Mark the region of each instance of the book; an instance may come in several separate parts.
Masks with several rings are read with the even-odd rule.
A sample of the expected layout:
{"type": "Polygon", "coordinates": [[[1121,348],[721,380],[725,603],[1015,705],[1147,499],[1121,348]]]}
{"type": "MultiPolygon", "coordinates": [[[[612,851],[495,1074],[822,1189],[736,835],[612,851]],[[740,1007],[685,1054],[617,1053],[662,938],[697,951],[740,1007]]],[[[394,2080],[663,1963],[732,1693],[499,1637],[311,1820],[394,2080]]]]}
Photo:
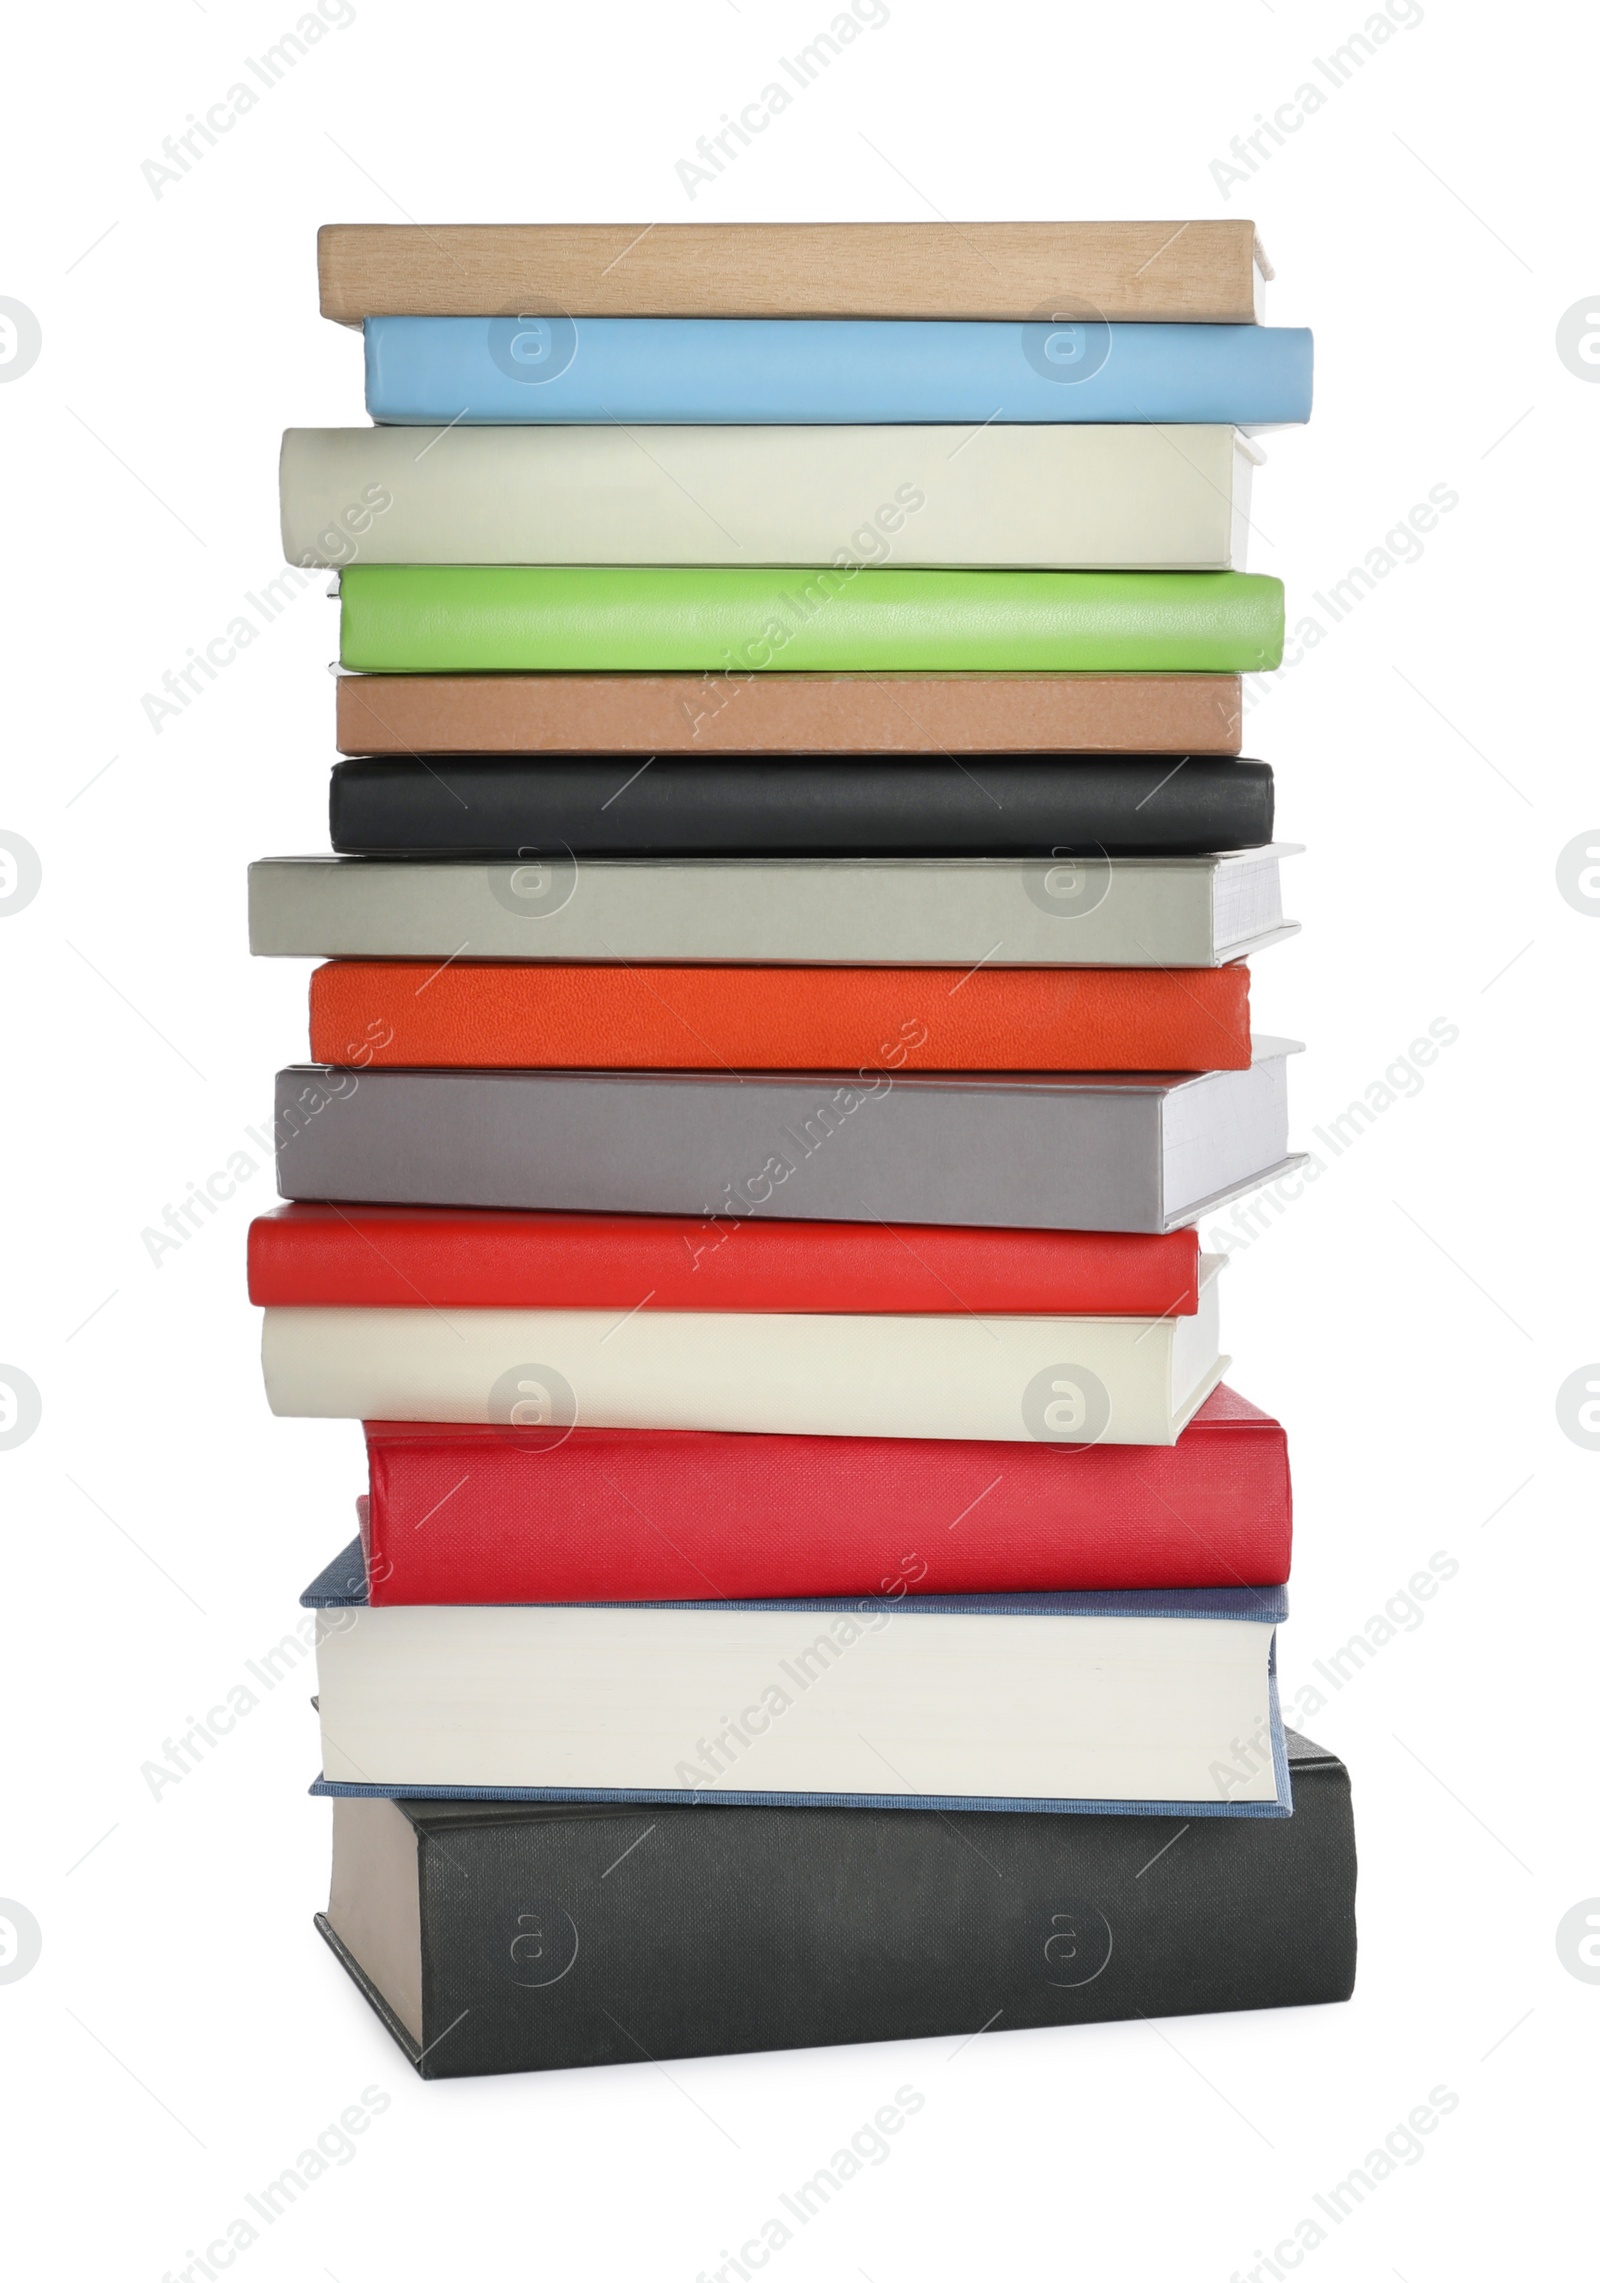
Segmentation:
{"type": "Polygon", "coordinates": [[[980,1442],[925,1438],[852,1438],[580,1427],[545,1437],[537,1462],[488,1424],[366,1422],[369,1493],[360,1502],[369,1598],[373,1605],[749,1599],[1279,1585],[1288,1578],[1293,1507],[1284,1429],[1222,1384],[1170,1447],[980,1442]]]}
{"type": "Polygon", "coordinates": [[[1165,755],[1105,758],[989,755],[961,760],[934,752],[919,756],[749,758],[552,756],[520,761],[392,755],[336,763],[330,785],[330,835],[335,852],[365,855],[470,855],[514,859],[547,850],[571,882],[570,859],[609,856],[1019,856],[1085,859],[1259,848],[1273,839],[1274,783],[1270,766],[1259,761],[1165,755]]]}
{"type": "Polygon", "coordinates": [[[732,1218],[855,1220],[1156,1233],[1185,1225],[1244,1191],[1292,1175],[1305,1159],[1288,1154],[1286,1041],[1257,1038],[1250,1070],[1202,1075],[1109,1073],[993,1079],[873,1069],[849,1080],[807,1073],[513,1072],[292,1067],[278,1073],[272,1134],[279,1191],[288,1199],[702,1216],[708,1235],[732,1218]]]}
{"type": "Polygon", "coordinates": [[[1058,322],[1034,312],[1030,323],[658,317],[516,318],[377,316],[365,325],[366,408],[373,421],[398,424],[549,423],[952,424],[1218,424],[1254,428],[1305,422],[1311,411],[1313,344],[1309,331],[1245,325],[1106,323],[1088,310],[1058,322]]]}
{"type": "Polygon", "coordinates": [[[1238,675],[866,675],[789,674],[767,671],[734,675],[338,675],[335,680],[337,748],[343,754],[772,754],[1238,754],[1241,744],[1241,687],[1238,675]]]}
{"type": "Polygon", "coordinates": [[[947,1596],[653,1604],[368,1606],[358,1543],[346,1549],[301,1598],[314,1609],[323,1766],[316,1792],[359,1796],[472,1795],[916,1808],[1276,1817],[1292,1811],[1273,1673],[1274,1630],[1288,1610],[1282,1587],[1201,1592],[947,1596]]]}
{"type": "Polygon", "coordinates": [[[833,565],[843,560],[869,564],[1186,569],[1244,567],[1253,451],[1227,426],[626,427],[615,420],[597,425],[288,430],[283,439],[279,476],[282,542],[287,560],[308,567],[346,564],[833,565]]]}
{"type": "Polygon", "coordinates": [[[801,670],[854,671],[1265,671],[1281,664],[1283,628],[1282,582],[1250,573],[912,569],[863,567],[447,566],[353,563],[340,573],[340,663],[362,672],[644,671],[801,670]]]}
{"type": "Polygon", "coordinates": [[[1250,1064],[1249,970],[1240,963],[1213,969],[1015,968],[569,964],[457,960],[447,964],[359,959],[330,961],[312,971],[309,1045],[313,1061],[370,1068],[765,1069],[860,1071],[888,1053],[895,1068],[952,1071],[1245,1069],[1250,1064]]]}
{"type": "MultiPolygon", "coordinates": [[[[1345,2001],[1354,1987],[1356,1857],[1347,1771],[1335,1756],[1286,1731],[1294,1814],[1282,1820],[1156,1820],[1109,1814],[1064,1818],[981,1812],[962,1818],[958,1845],[946,1818],[929,1810],[753,1808],[728,1814],[665,1803],[653,1807],[335,1798],[331,1900],[316,1925],[420,2077],[443,2078],[889,2040],[970,2038],[1080,2024],[1345,2001]]],[[[779,2195],[778,2225],[797,2234],[867,2161],[879,2164],[924,2105],[916,2061],[890,2101],[792,2195],[779,2195]]]]}
{"type": "Polygon", "coordinates": [[[699,1219],[645,1214],[528,1213],[300,1204],[279,1207],[251,1222],[248,1244],[249,1297],[262,1306],[722,1309],[791,1313],[944,1314],[960,1308],[980,1314],[1194,1314],[1198,1305],[1199,1242],[1191,1229],[1157,1237],[1078,1232],[969,1228],[930,1229],[858,1222],[729,1221],[709,1231],[699,1219]]]}
{"type": "Polygon", "coordinates": [[[317,232],[321,314],[348,325],[390,314],[490,316],[498,314],[915,317],[1025,319],[1084,302],[1105,320],[1251,323],[1257,318],[1259,281],[1271,274],[1248,219],[1181,221],[427,225],[327,224],[317,232]]]}
{"type": "Polygon", "coordinates": [[[1278,848],[1214,858],[998,858],[567,858],[564,852],[503,864],[325,856],[265,860],[249,868],[249,946],[256,955],[794,964],[1003,966],[1215,967],[1262,950],[1298,932],[1283,916],[1278,848]]]}
{"type": "Polygon", "coordinates": [[[704,1430],[730,1433],[934,1438],[1002,1443],[1170,1445],[1224,1375],[1217,1307],[1218,1256],[1202,1256],[1197,1311],[1157,1317],[795,1313],[655,1309],[272,1306],[263,1311],[262,1362],[268,1402],[277,1416],[488,1423],[535,1453],[573,1425],[704,1430]]]}

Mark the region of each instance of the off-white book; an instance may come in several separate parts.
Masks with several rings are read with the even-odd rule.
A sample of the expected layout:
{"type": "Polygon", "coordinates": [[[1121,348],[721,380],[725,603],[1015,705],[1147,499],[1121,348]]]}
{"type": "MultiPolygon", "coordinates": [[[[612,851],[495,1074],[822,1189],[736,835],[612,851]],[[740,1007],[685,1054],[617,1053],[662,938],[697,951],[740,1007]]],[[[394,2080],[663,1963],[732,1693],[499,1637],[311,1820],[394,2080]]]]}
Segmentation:
{"type": "MultiPolygon", "coordinates": [[[[325,1784],[399,1789],[844,1799],[909,1807],[1175,1804],[1206,1814],[1287,1811],[1271,1679],[1272,1626],[1267,1596],[1259,1616],[1075,1614],[1069,1597],[1039,1597],[1032,1608],[932,1611],[881,1600],[801,1606],[426,1606],[319,1609],[317,1660],[325,1784]]],[[[907,1517],[909,1531],[943,1527],[948,1517],[907,1517]]]]}
{"type": "Polygon", "coordinates": [[[986,426],[624,426],[620,424],[289,429],[279,464],[282,534],[287,559],[308,568],[357,563],[995,566],[1116,569],[1244,569],[1251,469],[1262,453],[1227,425],[993,424],[986,426]]]}
{"type": "Polygon", "coordinates": [[[250,947],[256,955],[831,964],[1212,967],[1255,953],[1299,931],[1283,918],[1279,860],[1300,851],[1288,844],[1224,855],[1155,857],[965,858],[571,858],[545,853],[514,863],[315,856],[260,860],[249,871],[250,947]]]}
{"type": "Polygon", "coordinates": [[[530,1447],[575,1425],[815,1435],[1170,1445],[1219,1381],[1231,1358],[1221,1355],[1216,1286],[1223,1259],[1202,1255],[1198,1312],[1161,1318],[802,1315],[666,1311],[642,1303],[632,1310],[269,1307],[263,1318],[263,1369],[270,1406],[277,1415],[494,1424],[530,1447]]]}

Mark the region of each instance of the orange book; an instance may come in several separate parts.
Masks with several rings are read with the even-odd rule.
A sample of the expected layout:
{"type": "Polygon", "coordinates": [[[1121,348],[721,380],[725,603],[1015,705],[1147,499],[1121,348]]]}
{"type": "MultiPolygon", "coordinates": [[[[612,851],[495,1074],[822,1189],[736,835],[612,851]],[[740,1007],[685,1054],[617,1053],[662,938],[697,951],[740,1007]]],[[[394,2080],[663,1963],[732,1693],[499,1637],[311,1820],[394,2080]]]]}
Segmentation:
{"type": "Polygon", "coordinates": [[[1247,970],[1241,963],[1208,970],[692,966],[335,960],[313,971],[311,990],[311,1052],[319,1063],[365,1067],[899,1071],[1196,1071],[1246,1068],[1251,1060],[1247,970]]]}

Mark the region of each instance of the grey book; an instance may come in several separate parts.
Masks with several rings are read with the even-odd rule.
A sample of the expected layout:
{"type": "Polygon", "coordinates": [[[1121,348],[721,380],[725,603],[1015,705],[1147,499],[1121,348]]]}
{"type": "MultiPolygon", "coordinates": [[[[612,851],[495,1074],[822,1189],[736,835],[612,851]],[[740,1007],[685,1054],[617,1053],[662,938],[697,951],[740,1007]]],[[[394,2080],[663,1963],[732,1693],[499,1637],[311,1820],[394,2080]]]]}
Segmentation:
{"type": "Polygon", "coordinates": [[[1260,1039],[1248,1071],[970,1076],[865,1069],[858,1074],[371,1070],[294,1066],[277,1074],[274,1133],[280,1194],[296,1200],[689,1215],[714,1220],[754,1216],[1161,1233],[1302,1162],[1287,1153],[1286,1040],[1260,1039]]]}
{"type": "Polygon", "coordinates": [[[325,856],[275,858],[250,865],[250,946],[256,955],[819,964],[1213,967],[1254,953],[1298,931],[1283,918],[1279,862],[1299,850],[1287,845],[1220,855],[1120,857],[1062,852],[1058,857],[585,857],[545,851],[514,862],[325,856]]]}

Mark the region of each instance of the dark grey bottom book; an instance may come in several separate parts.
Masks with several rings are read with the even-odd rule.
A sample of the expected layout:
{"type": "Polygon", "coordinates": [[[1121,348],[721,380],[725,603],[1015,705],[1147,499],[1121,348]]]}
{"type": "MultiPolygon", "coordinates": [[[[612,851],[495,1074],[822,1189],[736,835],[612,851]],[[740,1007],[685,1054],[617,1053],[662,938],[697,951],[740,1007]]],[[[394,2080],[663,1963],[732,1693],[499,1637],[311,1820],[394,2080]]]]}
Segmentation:
{"type": "Polygon", "coordinates": [[[651,1806],[337,1798],[331,1901],[317,1925],[422,2076],[437,2078],[1331,2002],[1349,1997],[1355,1977],[1355,1855],[1348,1774],[1337,1757],[1290,1733],[1293,1815],[1284,1820],[1166,1822],[1135,1816],[693,1805],[651,1806]]]}

